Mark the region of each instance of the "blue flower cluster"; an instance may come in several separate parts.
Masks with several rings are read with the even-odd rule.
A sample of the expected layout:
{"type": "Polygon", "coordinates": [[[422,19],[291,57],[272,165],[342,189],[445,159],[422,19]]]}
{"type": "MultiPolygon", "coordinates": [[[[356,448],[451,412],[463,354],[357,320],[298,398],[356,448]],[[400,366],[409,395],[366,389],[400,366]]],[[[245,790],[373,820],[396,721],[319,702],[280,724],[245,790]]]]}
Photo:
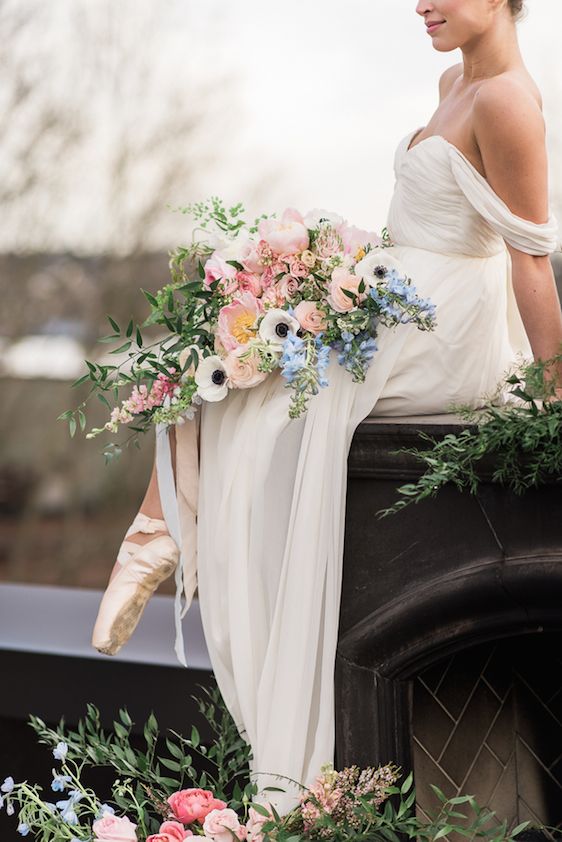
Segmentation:
{"type": "Polygon", "coordinates": [[[377,349],[377,345],[375,339],[367,331],[363,331],[355,335],[346,331],[342,331],[341,340],[336,341],[333,346],[338,352],[338,363],[351,372],[355,380],[363,380],[366,372],[377,349]]]}
{"type": "Polygon", "coordinates": [[[415,321],[422,315],[429,319],[434,319],[437,307],[428,299],[423,299],[418,296],[416,288],[413,284],[407,282],[406,278],[400,275],[396,269],[389,269],[386,274],[384,284],[371,288],[370,296],[380,308],[382,314],[397,323],[405,324],[415,321]],[[409,313],[403,310],[409,307],[415,307],[415,312],[409,313]]]}
{"type": "Polygon", "coordinates": [[[283,344],[283,352],[280,360],[280,364],[283,377],[290,383],[300,379],[306,373],[321,387],[328,387],[328,381],[325,375],[329,364],[330,346],[324,345],[322,340],[323,334],[319,333],[313,341],[315,353],[313,359],[309,359],[309,350],[310,342],[303,339],[294,334],[289,334],[283,344]]]}

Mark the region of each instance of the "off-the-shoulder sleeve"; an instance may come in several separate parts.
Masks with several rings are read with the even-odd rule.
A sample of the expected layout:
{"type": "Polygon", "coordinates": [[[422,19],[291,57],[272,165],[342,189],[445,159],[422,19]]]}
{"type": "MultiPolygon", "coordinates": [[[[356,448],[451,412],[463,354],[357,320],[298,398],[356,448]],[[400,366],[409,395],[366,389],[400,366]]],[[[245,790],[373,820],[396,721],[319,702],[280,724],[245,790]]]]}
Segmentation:
{"type": "Polygon", "coordinates": [[[488,182],[474,167],[459,150],[450,145],[449,152],[452,172],[458,185],[474,208],[505,241],[515,248],[532,255],[545,255],[560,250],[560,243],[558,221],[550,209],[547,223],[535,223],[520,217],[511,212],[505,203],[493,190],[488,182]]]}

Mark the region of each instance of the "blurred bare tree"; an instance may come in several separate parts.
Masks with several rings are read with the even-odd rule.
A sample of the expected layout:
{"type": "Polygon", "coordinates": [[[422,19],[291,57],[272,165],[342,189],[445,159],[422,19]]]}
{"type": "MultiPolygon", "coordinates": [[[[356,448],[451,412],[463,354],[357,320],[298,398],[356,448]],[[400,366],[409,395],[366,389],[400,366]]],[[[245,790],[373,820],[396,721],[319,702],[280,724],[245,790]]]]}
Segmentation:
{"type": "Polygon", "coordinates": [[[212,37],[208,40],[190,22],[188,4],[145,0],[53,0],[0,0],[0,18],[3,48],[0,54],[0,118],[3,126],[0,154],[1,251],[78,251],[129,254],[161,248],[171,224],[165,203],[186,201],[194,174],[209,162],[209,135],[215,123],[227,137],[229,121],[234,115],[234,86],[214,53],[212,37]],[[205,62],[201,61],[201,44],[204,40],[205,62]]]}

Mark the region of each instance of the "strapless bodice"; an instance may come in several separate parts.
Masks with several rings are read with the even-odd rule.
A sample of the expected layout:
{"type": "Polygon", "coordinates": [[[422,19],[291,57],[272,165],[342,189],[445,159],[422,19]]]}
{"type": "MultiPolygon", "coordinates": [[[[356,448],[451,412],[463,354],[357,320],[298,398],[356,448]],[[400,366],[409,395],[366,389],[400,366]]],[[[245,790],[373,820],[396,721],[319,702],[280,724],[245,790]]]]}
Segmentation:
{"type": "Polygon", "coordinates": [[[488,257],[505,250],[505,242],[530,254],[547,254],[560,249],[558,223],[551,210],[547,222],[539,224],[517,217],[493,190],[489,183],[465,156],[453,145],[440,135],[429,136],[408,149],[413,136],[420,130],[414,130],[401,140],[396,150],[394,164],[396,183],[387,218],[387,228],[394,244],[422,248],[446,254],[488,257]]]}

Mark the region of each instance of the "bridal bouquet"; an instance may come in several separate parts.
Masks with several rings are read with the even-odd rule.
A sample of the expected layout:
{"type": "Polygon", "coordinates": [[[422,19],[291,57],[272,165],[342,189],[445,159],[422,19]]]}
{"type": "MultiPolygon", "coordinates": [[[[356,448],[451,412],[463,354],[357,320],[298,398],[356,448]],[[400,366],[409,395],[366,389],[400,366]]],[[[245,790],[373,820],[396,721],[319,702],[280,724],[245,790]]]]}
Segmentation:
{"type": "MultiPolygon", "coordinates": [[[[170,260],[172,281],[155,295],[144,292],[152,310],[142,328],[156,324],[165,334],[148,346],[139,327],[130,322],[124,332],[113,318],[108,319],[115,332],[101,341],[119,343],[112,353],[127,353],[127,367],[87,362],[88,371],[75,385],[89,379],[112,413],[104,428],[94,429],[90,437],[106,429],[116,433],[120,425],[134,423],[133,429],[144,431],[151,423],[180,424],[192,416],[200,401],[222,401],[232,389],[250,389],[279,371],[291,392],[289,415],[296,419],[306,410],[309,398],[328,385],[327,371],[332,351],[354,381],[362,382],[375,353],[377,330],[411,323],[423,331],[434,328],[435,305],[420,297],[400,263],[386,251],[390,239],[353,227],[336,214],[315,209],[304,216],[296,210],[286,209],[280,218],[262,216],[252,226],[243,221],[241,204],[227,210],[217,198],[182,209],[197,221],[191,245],[176,249],[170,260]],[[106,396],[109,391],[114,399],[127,386],[131,389],[126,398],[112,407],[106,396]]],[[[83,406],[63,414],[74,433],[78,424],[85,429],[83,406]]]]}

